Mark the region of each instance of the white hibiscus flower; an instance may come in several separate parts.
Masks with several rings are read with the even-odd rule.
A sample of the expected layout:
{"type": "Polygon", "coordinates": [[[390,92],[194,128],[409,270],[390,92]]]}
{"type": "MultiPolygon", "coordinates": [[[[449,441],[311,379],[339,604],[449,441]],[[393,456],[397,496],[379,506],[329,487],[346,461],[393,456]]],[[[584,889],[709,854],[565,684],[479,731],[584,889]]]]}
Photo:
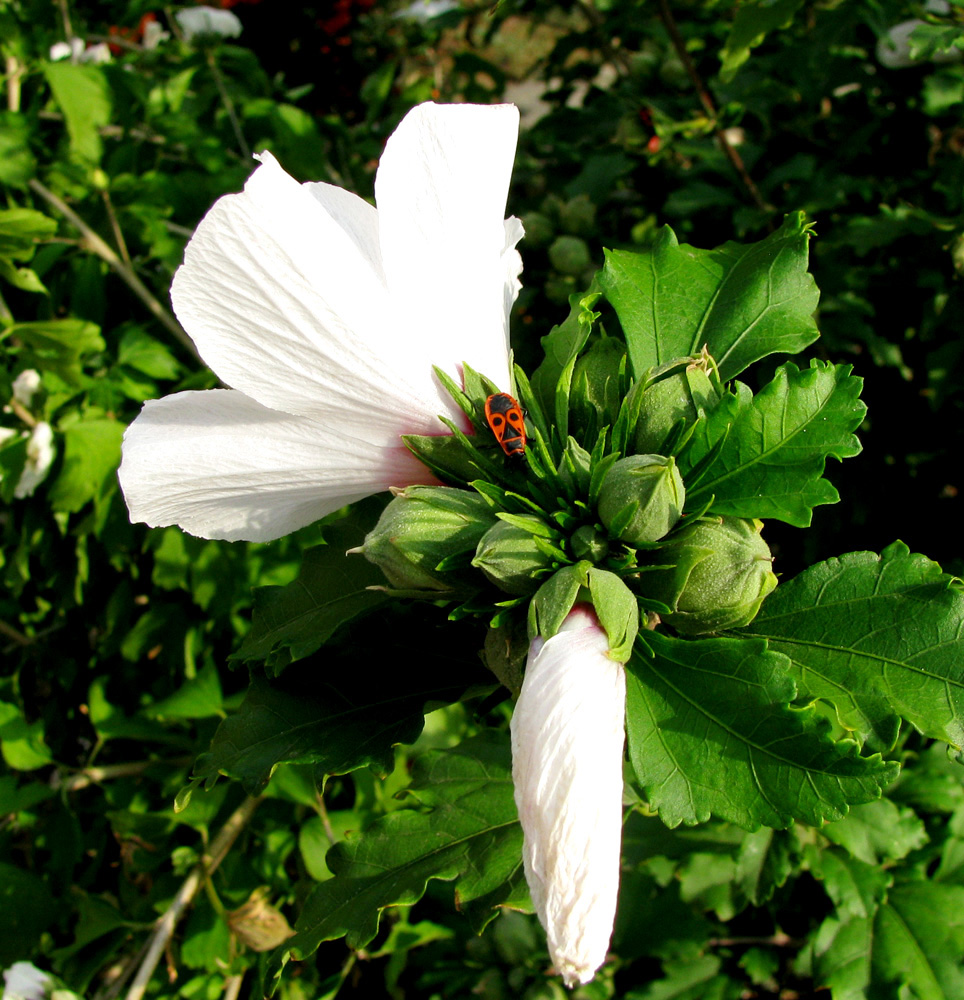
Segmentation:
{"type": "Polygon", "coordinates": [[[519,290],[521,223],[503,217],[519,124],[515,107],[424,104],[408,114],[388,142],[374,181],[377,210],[356,195],[324,183],[298,184],[266,153],[241,193],[221,198],[197,227],[171,289],[175,312],[205,360],[230,389],[178,393],[147,404],[125,434],[120,479],[132,520],[159,526],[175,524],[201,537],[264,542],[293,531],[346,504],[382,490],[435,480],[401,443],[400,435],[446,433],[438,414],[465,421],[432,372],[435,364],[458,380],[464,361],[503,387],[509,388],[508,312],[519,290]]]}
{"type": "Polygon", "coordinates": [[[537,638],[531,643],[522,689],[511,720],[514,794],[524,834],[523,861],[532,901],[547,934],[549,951],[556,970],[569,986],[590,981],[605,960],[613,928],[618,891],[622,818],[622,772],[626,686],[624,665],[609,657],[609,640],[590,605],[576,605],[558,633],[547,640],[537,638]]]}

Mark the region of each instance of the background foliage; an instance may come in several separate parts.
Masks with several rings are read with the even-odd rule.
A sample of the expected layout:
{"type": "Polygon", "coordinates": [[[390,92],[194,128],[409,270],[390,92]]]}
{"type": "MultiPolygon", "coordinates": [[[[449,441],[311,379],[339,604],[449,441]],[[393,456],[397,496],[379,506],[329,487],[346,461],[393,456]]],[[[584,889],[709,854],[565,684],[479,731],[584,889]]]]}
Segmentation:
{"type": "MultiPolygon", "coordinates": [[[[321,651],[315,641],[338,621],[306,620],[303,647],[277,649],[262,624],[279,591],[260,591],[252,630],[252,588],[326,577],[328,552],[372,522],[370,506],[324,533],[318,525],[268,546],[209,542],[129,523],[115,477],[122,431],[146,398],[214,384],[168,312],[167,290],[189,233],[214,199],[244,183],[252,151],[269,147],[298,179],[324,179],[370,196],[376,157],[403,113],[422,100],[518,101],[525,116],[509,210],[526,220],[524,289],[514,325],[518,360],[534,370],[544,337],[603,263],[602,248],[649,249],[664,222],[695,246],[761,239],[799,209],[817,223],[810,264],[821,291],[815,359],[851,363],[865,380],[861,456],[829,471],[844,502],[818,508],[808,530],[774,523],[767,536],[785,579],[816,561],[901,540],[955,572],[962,572],[960,475],[964,422],[961,272],[964,267],[964,64],[955,61],[956,5],[919,33],[920,59],[900,68],[879,46],[891,27],[921,12],[905,2],[848,2],[510,3],[437,9],[345,0],[327,4],[237,3],[243,34],[226,42],[183,40],[169,11],[142,0],[77,4],[0,0],[5,102],[0,115],[0,403],[0,475],[0,750],[0,967],[28,957],[88,997],[260,995],[272,947],[334,872],[363,870],[366,850],[414,800],[432,806],[432,777],[445,768],[466,783],[480,760],[490,776],[505,772],[498,746],[470,742],[475,756],[441,754],[483,727],[504,725],[507,707],[462,696],[491,684],[476,655],[484,637],[477,622],[446,623],[444,610],[380,610],[389,628],[346,627],[321,651]],[[271,766],[306,754],[292,743],[226,758],[233,726],[250,727],[269,715],[287,719],[283,734],[323,719],[330,758],[271,766]],[[222,861],[143,987],[143,946],[206,850],[222,861]],[[377,676],[384,742],[365,769],[338,777],[340,758],[362,737],[350,706],[370,694],[377,676]],[[31,431],[50,424],[55,458],[44,481],[25,497],[31,431]],[[51,60],[50,46],[71,38],[110,45],[110,62],[51,60]],[[221,767],[240,779],[195,790],[184,810],[173,810],[192,773],[212,781],[221,767]],[[13,378],[28,368],[41,372],[42,387],[27,401],[13,397],[13,378]],[[151,49],[143,45],[150,16],[170,35],[151,49]],[[419,659],[418,688],[399,665],[419,659]],[[333,775],[319,796],[314,773],[333,775]]],[[[718,819],[670,831],[642,805],[629,816],[614,963],[585,996],[671,997],[806,996],[822,985],[843,998],[961,996],[964,797],[959,766],[910,730],[893,756],[904,768],[887,797],[824,827],[746,832],[718,819]]],[[[453,892],[485,904],[485,886],[432,881],[416,906],[390,909],[378,928],[314,926],[318,952],[287,967],[280,995],[502,996],[558,995],[535,918],[507,910],[476,937],[484,918],[454,912],[453,892]]],[[[753,369],[762,387],[781,359],[753,369]]]]}

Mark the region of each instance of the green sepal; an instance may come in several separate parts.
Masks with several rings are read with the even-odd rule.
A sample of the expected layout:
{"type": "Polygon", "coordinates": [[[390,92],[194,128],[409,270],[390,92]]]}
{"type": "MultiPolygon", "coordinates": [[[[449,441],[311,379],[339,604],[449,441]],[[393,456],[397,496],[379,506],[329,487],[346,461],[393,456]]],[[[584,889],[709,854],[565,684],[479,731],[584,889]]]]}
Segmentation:
{"type": "Polygon", "coordinates": [[[478,476],[480,470],[457,438],[447,435],[402,435],[401,439],[404,444],[426,468],[442,480],[453,484],[464,485],[478,476]]]}
{"type": "Polygon", "coordinates": [[[528,622],[530,640],[538,636],[546,640],[556,634],[577,601],[581,590],[588,587],[588,574],[593,565],[586,560],[558,570],[540,586],[529,605],[528,622]]]}
{"type": "Polygon", "coordinates": [[[570,435],[557,470],[557,475],[560,482],[566,487],[571,499],[588,495],[591,481],[592,455],[570,435]]]}
{"type": "Polygon", "coordinates": [[[629,660],[639,628],[639,612],[636,598],[626,585],[616,574],[594,567],[588,571],[588,584],[595,612],[609,640],[610,646],[608,654],[614,660],[624,663],[629,660]]]}
{"type": "Polygon", "coordinates": [[[518,398],[526,412],[526,417],[534,429],[538,430],[544,441],[550,437],[551,428],[546,419],[541,405],[532,387],[526,374],[520,366],[514,364],[513,369],[518,391],[518,398]]]}
{"type": "Polygon", "coordinates": [[[604,336],[597,340],[576,361],[571,385],[570,400],[570,411],[588,439],[594,438],[600,425],[613,425],[620,411],[626,372],[626,349],[623,340],[604,336]]]}

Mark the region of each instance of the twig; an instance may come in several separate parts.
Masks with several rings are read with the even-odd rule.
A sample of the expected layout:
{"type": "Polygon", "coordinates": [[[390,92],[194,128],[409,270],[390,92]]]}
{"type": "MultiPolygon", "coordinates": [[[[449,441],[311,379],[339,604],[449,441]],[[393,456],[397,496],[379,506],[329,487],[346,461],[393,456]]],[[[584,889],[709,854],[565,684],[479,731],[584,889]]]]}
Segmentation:
{"type": "Polygon", "coordinates": [[[20,111],[21,97],[20,81],[25,69],[15,55],[9,53],[5,60],[5,73],[7,89],[7,109],[14,112],[20,111]]]}
{"type": "Polygon", "coordinates": [[[159,320],[192,355],[200,360],[193,343],[172,314],[167,311],[136,274],[100,236],[92,229],[61,199],[36,179],[31,179],[28,183],[31,189],[67,219],[81,233],[85,246],[106,262],[143,302],[151,313],[159,320]]]}
{"type": "Polygon", "coordinates": [[[141,773],[149,767],[158,763],[162,763],[169,767],[175,767],[191,763],[193,758],[188,757],[162,761],[150,760],[92,767],[87,767],[65,779],[60,786],[67,792],[74,792],[92,785],[117,778],[133,776],[141,773]]]}
{"type": "Polygon", "coordinates": [[[101,192],[107,214],[115,240],[122,259],[127,268],[132,269],[132,265],[131,261],[124,237],[119,225],[108,190],[104,189],[101,192]]]}
{"type": "Polygon", "coordinates": [[[74,36],[68,7],[67,0],[57,0],[57,4],[60,10],[66,40],[70,42],[74,36]]]}
{"type": "Polygon", "coordinates": [[[689,54],[669,7],[668,0],[658,0],[659,16],[686,71],[697,92],[700,101],[708,118],[712,121],[717,141],[756,205],[765,214],[772,215],[776,209],[764,199],[748,171],[739,154],[726,137],[724,130],[719,126],[717,109],[709,92],[689,54]]]}
{"type": "Polygon", "coordinates": [[[193,869],[175,896],[171,904],[157,922],[147,948],[146,954],[126,995],[126,1000],[142,1000],[153,973],[172,936],[177,924],[193,901],[205,879],[213,873],[224,859],[262,799],[248,796],[229,818],[212,841],[208,852],[193,869]]]}
{"type": "Polygon", "coordinates": [[[220,96],[226,110],[242,156],[246,159],[251,159],[251,151],[245,139],[235,110],[233,101],[228,93],[223,77],[218,66],[214,49],[210,47],[207,52],[207,62],[210,69],[220,96]]]}
{"type": "Polygon", "coordinates": [[[22,646],[28,646],[34,641],[29,637],[4,621],[0,620],[0,633],[10,639],[16,644],[22,646]]]}
{"type": "Polygon", "coordinates": [[[13,396],[7,403],[7,408],[11,411],[25,424],[31,428],[37,427],[38,421],[22,403],[13,396]]]}
{"type": "Polygon", "coordinates": [[[240,973],[229,976],[225,980],[222,996],[222,1000],[237,1000],[244,977],[244,973],[240,973]]]}

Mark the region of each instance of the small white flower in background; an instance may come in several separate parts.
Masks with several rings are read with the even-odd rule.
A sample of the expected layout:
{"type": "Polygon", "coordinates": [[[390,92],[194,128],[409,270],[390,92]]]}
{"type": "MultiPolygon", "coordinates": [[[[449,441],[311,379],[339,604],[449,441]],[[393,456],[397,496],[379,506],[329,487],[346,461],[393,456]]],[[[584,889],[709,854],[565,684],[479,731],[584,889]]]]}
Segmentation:
{"type": "Polygon", "coordinates": [[[459,9],[459,3],[454,0],[414,0],[407,7],[395,12],[395,17],[424,24],[443,14],[459,9]]]}
{"type": "Polygon", "coordinates": [[[41,386],[41,378],[39,372],[33,369],[26,369],[18,374],[12,384],[13,398],[26,407],[30,406],[34,395],[41,386]]]}
{"type": "Polygon", "coordinates": [[[66,41],[61,41],[53,44],[49,50],[49,57],[51,61],[60,61],[66,59],[76,59],[84,49],[84,45],[83,41],[76,37],[71,39],[69,43],[66,41]]]}
{"type": "Polygon", "coordinates": [[[605,960],[613,928],[618,893],[622,816],[624,721],[626,683],[624,665],[608,657],[609,641],[590,606],[580,605],[572,610],[558,633],[547,640],[537,638],[531,643],[522,689],[511,720],[513,775],[515,797],[524,835],[523,856],[526,877],[535,909],[546,931],[552,964],[568,986],[588,982],[605,960]]]}
{"type": "Polygon", "coordinates": [[[325,183],[298,184],[266,153],[242,193],[221,198],[199,225],[171,287],[174,310],[204,359],[231,389],[181,393],[148,403],[126,432],[119,475],[132,520],[159,527],[174,524],[201,537],[264,542],[294,531],[351,502],[392,487],[436,482],[401,442],[401,434],[446,434],[438,414],[468,423],[434,376],[433,364],[459,380],[463,361],[509,389],[508,315],[519,288],[521,223],[503,217],[518,131],[518,112],[513,106],[422,105],[408,113],[388,142],[374,181],[377,209],[357,196],[325,183]]]}
{"type": "Polygon", "coordinates": [[[169,38],[171,34],[164,30],[160,22],[151,20],[145,23],[142,38],[142,47],[146,50],[152,50],[157,48],[161,42],[169,38]]]}
{"type": "Polygon", "coordinates": [[[208,6],[197,6],[176,11],[175,18],[186,40],[190,41],[195,38],[204,36],[237,37],[241,34],[242,24],[236,15],[230,11],[208,6]]]}
{"type": "Polygon", "coordinates": [[[57,42],[49,48],[49,57],[51,61],[61,61],[65,59],[69,59],[74,62],[85,63],[89,62],[97,64],[109,62],[112,58],[109,46],[105,43],[99,43],[88,48],[83,40],[77,37],[72,37],[69,42],[65,41],[57,42]]]}
{"type": "Polygon", "coordinates": [[[40,422],[31,430],[27,444],[27,461],[14,492],[15,497],[21,499],[31,496],[39,484],[46,478],[55,456],[53,445],[53,430],[47,422],[40,422]]]}
{"type": "Polygon", "coordinates": [[[15,962],[10,968],[3,971],[4,986],[2,1000],[44,1000],[52,981],[49,975],[26,961],[15,962]]]}

